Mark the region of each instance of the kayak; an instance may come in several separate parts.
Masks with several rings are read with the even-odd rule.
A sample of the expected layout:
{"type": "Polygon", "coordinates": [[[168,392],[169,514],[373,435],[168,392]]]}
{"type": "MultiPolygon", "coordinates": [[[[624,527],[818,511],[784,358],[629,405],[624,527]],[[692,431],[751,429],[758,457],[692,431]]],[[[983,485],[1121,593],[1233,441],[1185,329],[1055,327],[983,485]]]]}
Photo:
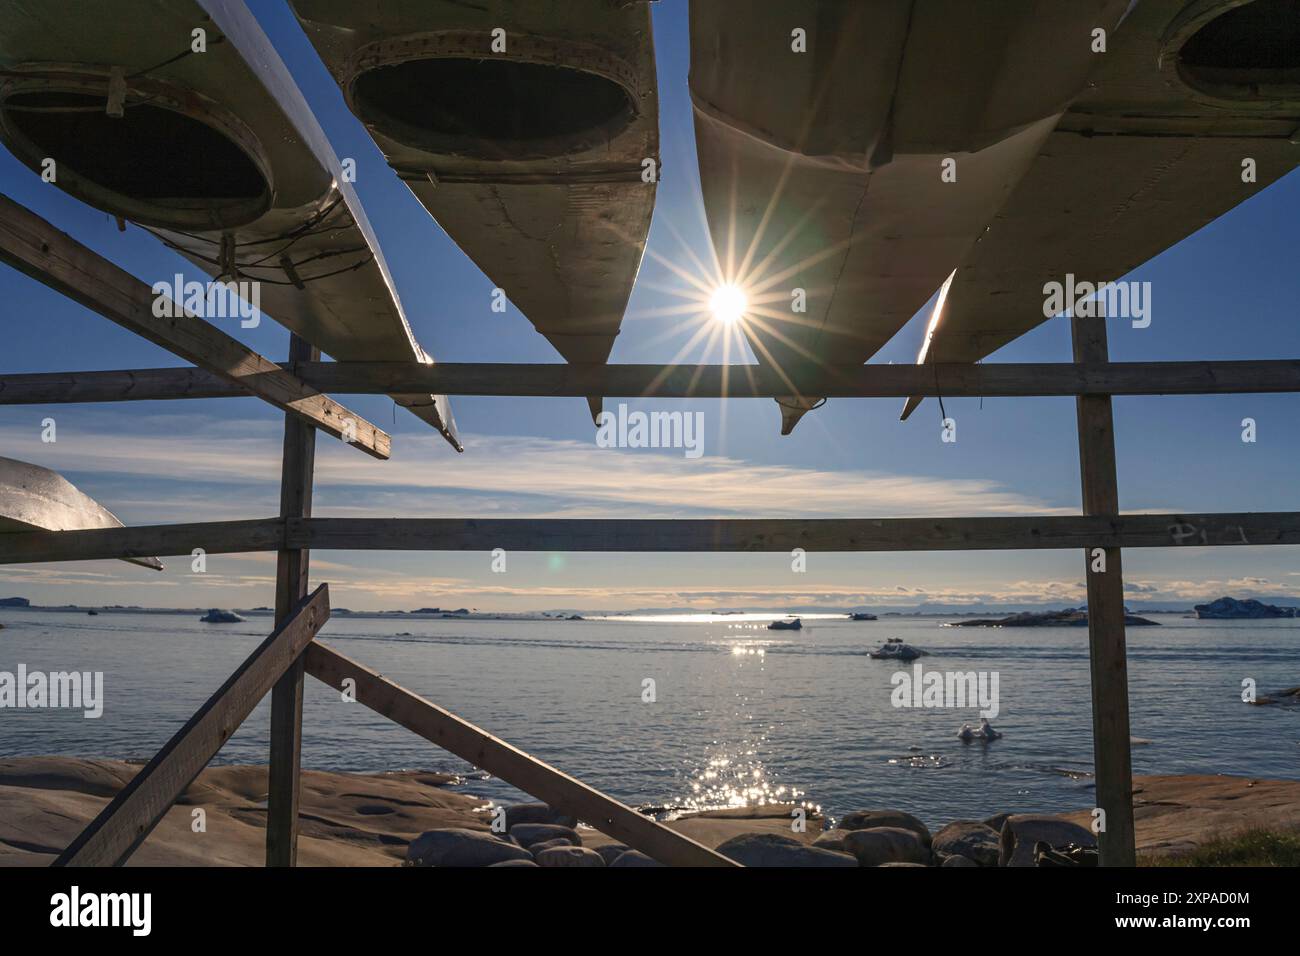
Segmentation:
{"type": "MultiPolygon", "coordinates": [[[[0,533],[32,531],[63,531],[123,527],[122,522],[105,507],[78,489],[64,477],[49,469],[23,461],[0,457],[0,533]]],[[[155,570],[163,571],[163,566],[157,557],[124,558],[131,563],[155,570]]]]}
{"type": "MultiPolygon", "coordinates": [[[[210,277],[237,284],[245,306],[255,293],[257,311],[233,317],[226,303],[199,316],[228,327],[259,321],[263,312],[339,361],[432,362],[414,338],[378,242],[352,185],[300,90],[251,13],[240,0],[154,0],[142,11],[139,0],[104,0],[90,5],[72,0],[0,0],[0,139],[24,163],[39,173],[47,156],[55,161],[55,185],[91,205],[146,229],[210,277]],[[192,29],[205,29],[205,51],[194,52],[192,29]]],[[[394,400],[437,429],[459,451],[454,422],[445,396],[398,394],[394,400]]],[[[151,277],[169,287],[182,284],[169,274],[151,277]]]]}
{"type": "MultiPolygon", "coordinates": [[[[499,0],[426,0],[362,4],[347,0],[291,0],[304,31],[339,86],[349,108],[362,121],[386,159],[447,234],[569,363],[604,363],[610,355],[644,251],[658,182],[658,104],[650,4],[538,0],[525,4],[499,0]]],[[[601,403],[589,399],[594,417],[601,403]]]]}
{"type": "MultiPolygon", "coordinates": [[[[878,0],[868,3],[804,0],[775,4],[754,0],[711,0],[690,5],[691,56],[690,85],[704,210],[724,281],[739,288],[753,306],[739,324],[758,363],[776,372],[860,366],[923,308],[995,218],[1005,198],[1033,163],[1064,110],[1084,85],[1097,59],[1087,42],[1093,28],[1110,27],[1123,15],[1128,0],[1090,0],[1074,3],[977,4],[962,0],[878,0]]],[[[820,396],[793,394],[778,398],[783,435],[823,400],[820,396]]]]}

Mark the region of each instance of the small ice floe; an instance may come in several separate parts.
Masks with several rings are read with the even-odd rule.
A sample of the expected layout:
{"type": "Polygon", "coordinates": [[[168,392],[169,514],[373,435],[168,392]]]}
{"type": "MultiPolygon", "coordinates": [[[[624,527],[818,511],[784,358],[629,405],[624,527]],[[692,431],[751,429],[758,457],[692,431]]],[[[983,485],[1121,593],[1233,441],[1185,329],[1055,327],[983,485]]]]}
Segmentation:
{"type": "Polygon", "coordinates": [[[232,611],[214,608],[209,610],[206,615],[198,619],[202,622],[209,623],[234,623],[243,622],[245,619],[232,611]]]}
{"type": "Polygon", "coordinates": [[[1150,745],[1154,742],[1151,739],[1134,736],[1130,736],[1130,746],[1143,746],[1150,745]]]}
{"type": "Polygon", "coordinates": [[[964,723],[957,733],[957,737],[964,742],[971,742],[975,740],[990,741],[1002,738],[1002,734],[994,729],[987,719],[981,719],[979,729],[973,729],[969,723],[964,723]]]}
{"type": "Polygon", "coordinates": [[[898,638],[891,638],[877,650],[869,652],[869,656],[874,659],[884,659],[909,661],[928,654],[898,638]]]}

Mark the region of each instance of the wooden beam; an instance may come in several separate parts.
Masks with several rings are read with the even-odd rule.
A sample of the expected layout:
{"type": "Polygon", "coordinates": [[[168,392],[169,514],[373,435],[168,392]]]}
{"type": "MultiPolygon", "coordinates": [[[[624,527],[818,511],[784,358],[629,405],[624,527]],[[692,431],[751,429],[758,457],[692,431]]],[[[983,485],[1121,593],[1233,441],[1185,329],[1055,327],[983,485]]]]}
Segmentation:
{"type": "Polygon", "coordinates": [[[1089,394],[1196,394],[1300,391],[1300,361],[1268,360],[1264,361],[1114,363],[1095,368],[1068,363],[901,365],[865,365],[848,368],[802,368],[785,370],[786,377],[758,366],[682,365],[561,365],[491,364],[326,363],[295,367],[295,372],[322,390],[344,393],[386,393],[392,391],[427,391],[456,395],[660,397],[772,397],[790,395],[792,383],[799,394],[832,397],[909,397],[915,395],[951,397],[1041,396],[1089,394]]]}
{"type": "Polygon", "coordinates": [[[198,546],[208,553],[248,553],[300,548],[343,550],[490,551],[496,547],[524,551],[621,552],[787,552],[795,547],[824,552],[1034,550],[1103,547],[1171,547],[1300,545],[1300,512],[948,518],[822,519],[544,519],[351,518],[268,519],[69,531],[0,534],[0,565],[189,554],[198,546]]]}
{"type": "Polygon", "coordinates": [[[55,860],[54,866],[121,866],[271,688],[273,684],[300,655],[329,617],[328,587],[322,584],[311,597],[302,600],[286,623],[271,634],[55,860]]]}
{"type": "MultiPolygon", "coordinates": [[[[300,763],[302,732],[303,659],[300,655],[273,686],[270,716],[270,739],[266,863],[268,867],[296,866],[300,793],[300,763]]],[[[306,518],[311,516],[314,471],[315,429],[291,414],[286,414],[283,440],[280,517],[306,518]]],[[[309,550],[287,549],[277,552],[276,615],[277,627],[286,621],[308,590],[309,550]]],[[[320,352],[309,343],[293,333],[290,346],[290,361],[317,360],[320,352]]]]}
{"type": "Polygon", "coordinates": [[[344,550],[487,551],[493,550],[599,552],[787,552],[796,547],[822,552],[1026,550],[1090,547],[1160,547],[1202,545],[1259,545],[1300,544],[1300,512],[1271,513],[942,518],[830,519],[549,519],[317,518],[286,521],[286,539],[291,546],[344,550]]]}
{"type": "MultiPolygon", "coordinates": [[[[1235,394],[1300,392],[1300,360],[1109,363],[1085,366],[1066,363],[915,365],[866,365],[852,369],[792,372],[800,394],[839,398],[1073,396],[1083,394],[1136,395],[1235,394]]],[[[399,387],[431,390],[450,395],[551,397],[582,396],[596,391],[610,397],[706,398],[761,398],[789,394],[791,385],[759,366],[643,365],[578,366],[549,364],[438,364],[315,362],[283,366],[306,384],[322,392],[345,394],[384,394],[399,387]]],[[[0,405],[247,397],[250,389],[200,369],[153,369],[0,375],[0,405]]]]}
{"type": "Polygon", "coordinates": [[[246,388],[233,384],[226,378],[198,368],[149,368],[129,370],[13,374],[0,376],[0,405],[87,403],[252,397],[253,393],[246,388]]]}
{"type": "Polygon", "coordinates": [[[54,532],[21,532],[0,534],[0,564],[15,564],[111,558],[135,558],[151,556],[191,555],[194,549],[201,548],[206,554],[268,552],[285,548],[284,521],[278,518],[127,527],[54,532]]]}
{"type": "MultiPolygon", "coordinates": [[[[1126,652],[1124,590],[1120,547],[1103,547],[1084,550],[1087,591],[1093,725],[1093,742],[1097,805],[1104,813],[1098,838],[1101,866],[1136,866],[1126,652]]],[[[1089,515],[1116,516],[1120,510],[1112,406],[1110,396],[1087,395],[1076,398],[1083,509],[1089,515]]],[[[1099,363],[1107,360],[1106,319],[1072,317],[1073,356],[1078,363],[1099,363]]]]}
{"type": "Polygon", "coordinates": [[[357,701],[448,751],[525,792],[670,866],[737,866],[731,860],[565,774],[389,680],[323,644],[313,642],[304,654],[307,674],[340,691],[349,678],[357,701]]]}
{"type": "Polygon", "coordinates": [[[0,195],[0,259],[114,322],[173,353],[248,390],[259,397],[380,459],[389,457],[390,436],[209,323],[189,314],[172,317],[155,315],[153,289],[5,195],[0,195]]]}

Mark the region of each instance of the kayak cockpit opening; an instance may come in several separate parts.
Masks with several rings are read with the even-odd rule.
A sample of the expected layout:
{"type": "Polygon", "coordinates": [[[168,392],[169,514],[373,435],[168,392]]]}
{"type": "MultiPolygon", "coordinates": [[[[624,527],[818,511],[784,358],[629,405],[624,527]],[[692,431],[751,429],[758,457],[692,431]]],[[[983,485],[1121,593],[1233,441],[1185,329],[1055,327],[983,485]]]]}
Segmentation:
{"type": "Polygon", "coordinates": [[[272,194],[268,164],[259,157],[260,151],[242,124],[194,95],[177,90],[171,95],[152,82],[125,90],[119,116],[109,112],[109,76],[86,73],[62,78],[39,77],[10,79],[0,88],[0,137],[24,163],[71,194],[120,217],[151,225],[181,229],[232,228],[255,220],[270,207],[272,194]]]}

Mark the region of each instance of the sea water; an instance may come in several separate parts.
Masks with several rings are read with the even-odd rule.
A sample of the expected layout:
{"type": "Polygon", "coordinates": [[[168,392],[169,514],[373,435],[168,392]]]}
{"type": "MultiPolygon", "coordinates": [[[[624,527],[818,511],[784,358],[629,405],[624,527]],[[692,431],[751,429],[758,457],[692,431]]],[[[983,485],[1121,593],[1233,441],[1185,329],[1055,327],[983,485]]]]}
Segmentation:
{"type": "MultiPolygon", "coordinates": [[[[900,807],[933,824],[1005,811],[1061,811],[1093,806],[1087,628],[984,629],[944,627],[955,618],[884,617],[874,623],[805,618],[803,631],[782,633],[738,617],[575,621],[333,617],[320,639],[486,730],[626,802],[669,814],[681,809],[795,800],[837,815],[853,809],[900,807]],[[866,656],[891,636],[927,650],[925,669],[998,673],[998,741],[963,743],[955,737],[962,722],[979,723],[976,708],[895,708],[891,676],[912,666],[866,656]]],[[[0,756],[52,754],[137,759],[150,757],[271,630],[269,616],[229,625],[200,624],[198,614],[78,613],[0,610],[0,670],[104,672],[102,717],[90,721],[78,710],[0,710],[0,756]]],[[[1132,748],[1135,773],[1242,775],[1300,780],[1300,707],[1243,704],[1242,681],[1253,678],[1261,693],[1300,684],[1300,620],[1216,622],[1153,614],[1161,626],[1128,630],[1132,734],[1147,741],[1132,748]]],[[[463,774],[459,789],[497,799],[520,799],[516,791],[308,677],[304,705],[303,764],[309,768],[350,771],[426,769],[463,774]]],[[[217,763],[265,763],[268,755],[268,701],[264,701],[220,752],[217,763]]]]}

